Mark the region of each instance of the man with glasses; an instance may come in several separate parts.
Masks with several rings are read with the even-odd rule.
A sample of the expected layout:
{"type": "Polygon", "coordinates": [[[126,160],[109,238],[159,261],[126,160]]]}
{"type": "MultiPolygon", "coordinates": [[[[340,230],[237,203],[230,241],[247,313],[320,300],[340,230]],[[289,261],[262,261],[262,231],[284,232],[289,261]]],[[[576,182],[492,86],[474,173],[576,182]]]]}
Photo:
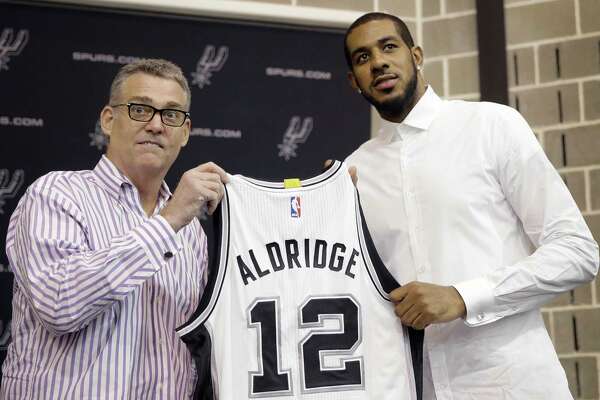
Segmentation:
{"type": "Polygon", "coordinates": [[[4,364],[0,399],[184,399],[190,396],[194,376],[189,352],[176,335],[175,328],[188,320],[197,306],[207,262],[206,238],[196,217],[205,208],[211,214],[222,197],[227,174],[213,163],[203,164],[184,173],[172,195],[163,179],[188,139],[191,125],[189,111],[191,96],[189,86],[179,67],[165,60],[142,60],[122,67],[112,83],[109,103],[101,112],[102,129],[109,139],[107,151],[93,170],[52,172],[40,178],[28,188],[11,218],[7,239],[7,254],[15,276],[12,331],[13,338],[4,364]]]}

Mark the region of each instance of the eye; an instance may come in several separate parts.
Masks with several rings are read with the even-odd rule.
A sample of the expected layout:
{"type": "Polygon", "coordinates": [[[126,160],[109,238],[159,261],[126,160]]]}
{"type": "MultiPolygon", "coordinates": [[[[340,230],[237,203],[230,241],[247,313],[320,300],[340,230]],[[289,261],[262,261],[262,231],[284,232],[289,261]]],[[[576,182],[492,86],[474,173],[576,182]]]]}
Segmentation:
{"type": "Polygon", "coordinates": [[[386,43],[383,48],[386,51],[390,51],[398,47],[398,46],[392,43],[386,43]]]}
{"type": "Polygon", "coordinates": [[[355,61],[356,64],[361,64],[367,61],[368,59],[368,54],[366,53],[360,53],[360,54],[356,56],[355,61]]]}
{"type": "Polygon", "coordinates": [[[130,109],[132,114],[139,115],[145,115],[149,113],[151,113],[151,109],[149,107],[142,105],[132,104],[130,109]]]}
{"type": "Polygon", "coordinates": [[[177,118],[178,114],[178,112],[174,110],[164,110],[163,113],[163,115],[165,118],[172,119],[172,120],[177,118]]]}

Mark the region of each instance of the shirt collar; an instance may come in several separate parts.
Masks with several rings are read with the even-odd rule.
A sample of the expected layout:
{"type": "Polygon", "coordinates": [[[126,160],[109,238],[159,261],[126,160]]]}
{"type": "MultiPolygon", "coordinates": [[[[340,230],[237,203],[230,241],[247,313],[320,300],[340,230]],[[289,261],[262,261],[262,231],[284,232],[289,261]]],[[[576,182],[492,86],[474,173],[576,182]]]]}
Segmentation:
{"type": "MultiPolygon", "coordinates": [[[[97,164],[93,171],[95,181],[117,199],[120,197],[123,189],[130,188],[137,190],[130,180],[115,166],[113,162],[104,155],[103,155],[97,164]]],[[[159,191],[158,203],[159,207],[171,197],[171,192],[164,180],[159,191]]]]}
{"type": "Polygon", "coordinates": [[[400,135],[403,133],[425,131],[430,127],[442,104],[443,100],[436,94],[431,86],[428,86],[424,94],[402,122],[398,123],[385,120],[382,121],[379,136],[383,141],[390,142],[396,135],[400,135]]]}

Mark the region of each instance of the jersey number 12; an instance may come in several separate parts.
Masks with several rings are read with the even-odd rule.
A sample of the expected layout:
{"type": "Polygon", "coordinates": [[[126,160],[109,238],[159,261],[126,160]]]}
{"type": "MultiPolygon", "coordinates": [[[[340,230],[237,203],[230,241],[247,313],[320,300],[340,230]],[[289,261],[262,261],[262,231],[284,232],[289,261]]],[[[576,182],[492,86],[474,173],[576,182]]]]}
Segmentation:
{"type": "MultiPolygon", "coordinates": [[[[303,329],[311,329],[299,344],[300,381],[302,394],[335,390],[356,390],[364,387],[363,360],[361,356],[352,356],[361,341],[360,309],[358,304],[351,295],[332,297],[310,297],[300,306],[298,328],[303,329]],[[325,319],[335,319],[339,321],[339,329],[324,329],[325,319]],[[325,356],[337,356],[338,365],[324,366],[325,356]]],[[[254,301],[248,309],[249,328],[257,329],[258,345],[258,371],[249,372],[249,397],[263,397],[288,395],[293,393],[291,371],[283,369],[281,365],[280,324],[280,307],[278,298],[261,298],[254,301]]]]}

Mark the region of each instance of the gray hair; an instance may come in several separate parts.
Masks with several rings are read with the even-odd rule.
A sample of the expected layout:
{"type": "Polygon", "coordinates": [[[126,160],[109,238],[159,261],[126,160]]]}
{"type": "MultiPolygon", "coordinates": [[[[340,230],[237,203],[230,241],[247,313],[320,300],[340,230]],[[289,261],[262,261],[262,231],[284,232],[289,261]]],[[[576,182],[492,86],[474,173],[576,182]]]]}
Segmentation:
{"type": "Polygon", "coordinates": [[[143,73],[162,78],[173,80],[179,84],[186,94],[187,98],[185,108],[189,111],[191,100],[191,91],[187,80],[180,67],[169,61],[162,59],[141,59],[123,66],[116,75],[111,85],[109,99],[110,104],[115,104],[122,85],[125,80],[136,73],[143,73]]]}

